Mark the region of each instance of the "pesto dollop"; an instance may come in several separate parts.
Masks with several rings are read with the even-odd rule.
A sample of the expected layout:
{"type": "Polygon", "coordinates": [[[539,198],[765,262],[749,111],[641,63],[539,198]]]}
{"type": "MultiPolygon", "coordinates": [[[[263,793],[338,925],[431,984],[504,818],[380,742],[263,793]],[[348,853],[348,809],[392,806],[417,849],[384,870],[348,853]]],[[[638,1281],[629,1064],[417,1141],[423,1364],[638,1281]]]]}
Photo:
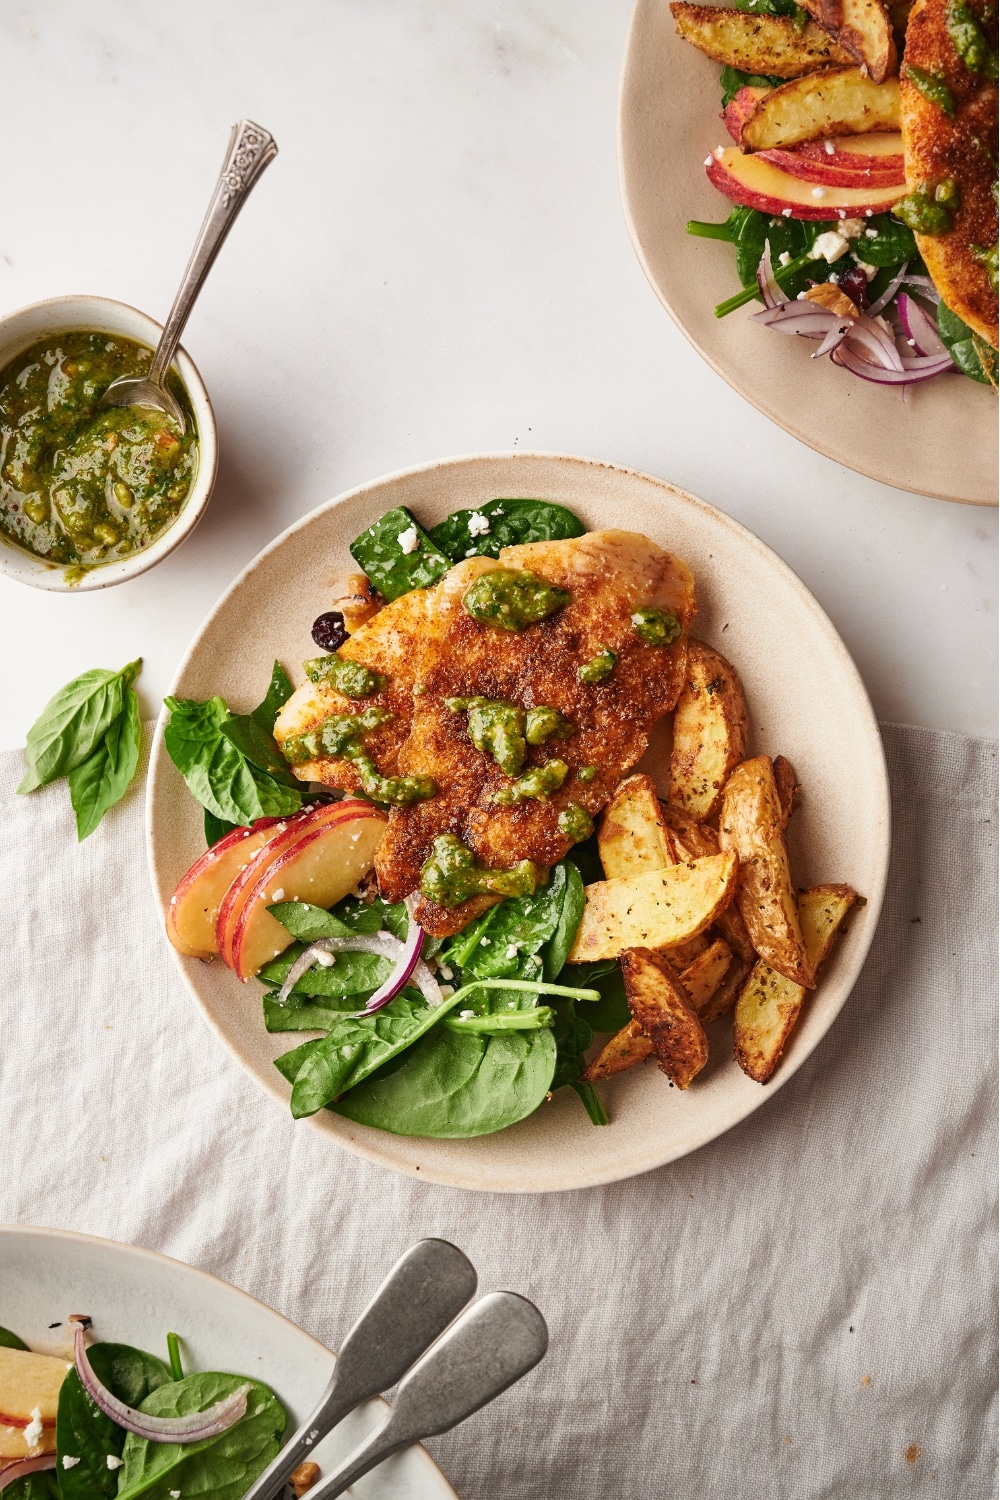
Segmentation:
{"type": "Polygon", "coordinates": [[[480,623],[509,631],[519,631],[550,616],[570,603],[573,595],[526,570],[500,568],[482,573],[470,586],[463,597],[463,604],[468,614],[480,623]]]}
{"type": "Polygon", "coordinates": [[[577,675],[580,681],[587,684],[598,684],[608,679],[613,673],[617,659],[616,653],[608,648],[604,648],[592,659],[579,667],[577,675]]]}
{"type": "Polygon", "coordinates": [[[552,759],[544,764],[533,768],[518,779],[511,787],[502,789],[495,794],[493,800],[498,805],[509,806],[520,800],[545,800],[562,785],[569,773],[569,765],[561,759],[552,759]]]}
{"type": "Polygon", "coordinates": [[[577,778],[582,782],[587,783],[591,781],[595,778],[598,769],[596,765],[586,765],[581,767],[577,771],[577,778]]]}
{"type": "Polygon", "coordinates": [[[527,710],[525,721],[525,737],[529,745],[539,746],[551,739],[569,739],[577,732],[574,724],[553,707],[545,706],[538,706],[527,710]]]}
{"type": "Polygon", "coordinates": [[[301,735],[287,737],[281,748],[285,759],[292,765],[302,764],[323,756],[335,756],[350,761],[354,767],[363,793],[375,801],[398,806],[433,797],[438,790],[432,778],[417,776],[383,776],[378,770],[364,743],[364,735],[395,717],[388,711],[373,704],[358,714],[331,715],[314,729],[301,735]]]}
{"type": "Polygon", "coordinates": [[[998,76],[998,53],[990,47],[985,34],[977,18],[965,0],[950,0],[947,12],[947,28],[957,54],[970,73],[988,80],[996,80],[998,76]]]}
{"type": "Polygon", "coordinates": [[[197,474],[199,443],[189,399],[180,381],[171,374],[168,384],[185,412],[186,430],[182,435],[173,420],[160,410],[135,406],[98,410],[99,400],[112,381],[122,375],[146,375],[152,351],[129,339],[102,333],[78,331],[51,335],[21,353],[0,371],[0,531],[12,542],[51,563],[82,569],[128,557],[146,548],[177,519],[197,474]]]}
{"type": "Polygon", "coordinates": [[[644,607],[631,614],[631,621],[638,635],[648,644],[655,646],[667,645],[678,639],[682,632],[682,626],[676,614],[671,610],[662,610],[652,607],[644,607]]]}
{"type": "Polygon", "coordinates": [[[575,732],[575,726],[553,707],[541,706],[525,710],[515,703],[482,697],[456,698],[445,699],[447,707],[455,713],[468,713],[468,732],[473,743],[481,752],[489,754],[506,774],[517,777],[523,768],[528,745],[538,746],[553,738],[570,738],[575,732]]]}
{"type": "Polygon", "coordinates": [[[564,836],[576,842],[581,842],[590,837],[594,829],[593,819],[584,807],[574,802],[570,802],[559,814],[558,826],[564,836]]]}
{"type": "Polygon", "coordinates": [[[364,699],[382,690],[386,684],[386,678],[370,671],[359,663],[348,659],[341,659],[337,651],[327,656],[313,659],[304,663],[304,669],[311,682],[329,684],[343,696],[352,699],[364,699]]]}
{"type": "Polygon", "coordinates": [[[954,117],[956,110],[956,103],[953,94],[944,77],[934,72],[922,69],[908,62],[905,65],[905,77],[914,84],[921,94],[950,117],[954,117]]]}
{"type": "Polygon", "coordinates": [[[453,834],[441,834],[434,841],[431,854],[421,869],[420,891],[425,898],[447,908],[458,906],[475,895],[494,894],[504,897],[515,897],[533,894],[541,880],[543,872],[528,859],[508,870],[491,869],[478,864],[472,851],[453,834]]]}
{"type": "Polygon", "coordinates": [[[894,205],[892,214],[913,231],[930,235],[943,235],[951,229],[952,215],[959,205],[959,189],[954,179],[949,178],[936,185],[923,184],[894,205]]]}
{"type": "Polygon", "coordinates": [[[996,243],[991,247],[980,247],[975,245],[971,246],[973,257],[984,266],[991,286],[994,291],[1000,290],[1000,243],[996,243]]]}

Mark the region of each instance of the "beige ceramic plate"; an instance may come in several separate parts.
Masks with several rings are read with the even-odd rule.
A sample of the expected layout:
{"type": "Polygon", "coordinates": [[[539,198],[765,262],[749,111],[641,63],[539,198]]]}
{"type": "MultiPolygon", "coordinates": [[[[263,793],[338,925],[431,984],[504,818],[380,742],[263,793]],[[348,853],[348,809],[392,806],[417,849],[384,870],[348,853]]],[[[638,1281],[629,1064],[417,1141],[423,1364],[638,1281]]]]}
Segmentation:
{"type": "Polygon", "coordinates": [[[620,95],[619,130],[620,177],[626,218],[639,261],[662,303],[694,347],[731,386],[781,427],[834,461],[893,486],[950,500],[982,505],[997,505],[997,423],[995,393],[963,376],[948,375],[909,389],[904,403],[901,392],[863,382],[826,360],[810,360],[811,342],[774,334],[750,321],[748,308],[716,320],[712,308],[739,288],[731,246],[686,235],[684,226],[689,219],[723,222],[731,204],[708,183],[702,164],[708,153],[727,138],[720,119],[719,67],[678,36],[666,0],[637,0],[627,45],[620,95]]]}
{"type": "MultiPolygon", "coordinates": [[[[368,525],[393,506],[406,506],[426,525],[496,497],[534,496],[566,503],[591,529],[614,526],[638,530],[686,559],[695,572],[699,607],[698,632],[733,659],[746,685],[754,750],[789,756],[806,791],[792,830],[793,869],[800,884],[846,880],[868,898],[832,962],[776,1076],[766,1089],[748,1080],[735,1065],[725,1023],[716,1029],[710,1065],[685,1094],[672,1089],[654,1067],[642,1067],[611,1082],[604,1090],[612,1124],[593,1128],[575,1095],[565,1089],[532,1117],[507,1131],[472,1141],[411,1140],[366,1128],[326,1111],[298,1128],[319,1128],[335,1143],[421,1179],[480,1190],[537,1192],[584,1187],[640,1173],[688,1153],[735,1124],[773,1095],[815,1047],[847,999],[871,940],[882,897],[889,846],[889,810],[883,753],[871,706],[853,663],[826,615],[796,576],[760,541],[722,513],[661,481],[631,471],[572,458],[517,455],[453,460],[385,478],[329,503],[287,531],[247,568],[207,620],[179,672],[173,693],[203,699],[219,692],[235,711],[247,711],[259,700],[276,656],[302,681],[300,662],[314,653],[309,626],[339,592],[352,565],[347,545],[368,525]]],[[[304,1038],[267,1035],[262,1024],[259,985],[242,986],[223,966],[175,956],[189,988],[213,1027],[248,1070],[284,1105],[290,1092],[272,1060],[304,1038]]],[[[148,792],[149,853],[154,887],[163,908],[182,873],[204,848],[201,813],[165,753],[160,726],[154,746],[148,792]]]]}
{"type": "MultiPolygon", "coordinates": [[[[335,1357],[321,1344],[279,1314],[236,1288],[192,1267],[147,1250],[66,1231],[18,1226],[0,1226],[0,1325],[13,1330],[36,1352],[72,1356],[66,1320],[71,1312],[87,1311],[94,1320],[95,1338],[135,1345],[166,1359],[165,1333],[175,1330],[181,1338],[185,1369],[231,1371],[260,1379],[277,1393],[289,1417],[286,1433],[290,1436],[314,1407],[330,1377],[335,1357]]],[[[389,1459],[351,1489],[357,1500],[457,1500],[455,1493],[424,1449],[416,1446],[389,1459]]],[[[379,1399],[358,1409],[316,1448],[315,1456],[323,1472],[329,1474],[380,1421],[386,1405],[379,1399]]]]}

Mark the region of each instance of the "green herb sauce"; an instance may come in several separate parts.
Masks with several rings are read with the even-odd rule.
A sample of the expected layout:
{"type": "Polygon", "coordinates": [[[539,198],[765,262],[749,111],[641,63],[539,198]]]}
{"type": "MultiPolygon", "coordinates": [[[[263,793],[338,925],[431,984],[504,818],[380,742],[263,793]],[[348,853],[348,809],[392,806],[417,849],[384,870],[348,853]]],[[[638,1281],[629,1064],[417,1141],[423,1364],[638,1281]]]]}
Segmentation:
{"type": "Polygon", "coordinates": [[[667,645],[678,639],[682,632],[682,626],[676,614],[671,610],[662,610],[651,607],[636,610],[630,618],[637,634],[648,644],[655,646],[667,645]]]}
{"type": "Polygon", "coordinates": [[[523,775],[509,788],[505,788],[495,794],[493,801],[499,805],[509,806],[520,800],[547,800],[550,794],[562,785],[569,773],[569,765],[561,759],[553,759],[540,766],[534,768],[523,775]]]}
{"type": "Polygon", "coordinates": [[[985,268],[991,287],[995,291],[1000,290],[1000,264],[998,264],[998,252],[1000,252],[1000,243],[996,243],[991,247],[971,246],[972,252],[974,256],[985,268]]]}
{"type": "Polygon", "coordinates": [[[616,653],[608,648],[605,648],[593,658],[578,669],[578,678],[581,682],[592,685],[601,683],[609,678],[613,673],[617,658],[616,653]]]}
{"type": "Polygon", "coordinates": [[[923,184],[893,206],[893,215],[915,232],[931,235],[943,235],[951,229],[953,213],[959,205],[959,194],[957,184],[950,178],[937,185],[923,184]]]}
{"type": "Polygon", "coordinates": [[[547,706],[534,707],[526,711],[518,705],[505,700],[492,700],[484,697],[447,698],[446,705],[452,712],[468,714],[468,730],[470,738],[478,750],[491,756],[506,774],[517,777],[523,768],[528,745],[541,745],[551,738],[570,738],[575,732],[575,726],[555,709],[547,706]]]}
{"type": "Polygon", "coordinates": [[[905,63],[905,77],[932,103],[941,109],[948,117],[954,117],[956,112],[956,104],[953,93],[943,77],[936,73],[924,70],[909,63],[905,63]]]}
{"type": "Polygon", "coordinates": [[[593,820],[585,808],[571,801],[560,814],[558,820],[558,826],[564,836],[578,843],[583,841],[590,837],[594,830],[593,820]]]}
{"type": "Polygon", "coordinates": [[[420,889],[425,898],[447,908],[458,906],[475,895],[494,894],[506,897],[532,895],[543,877],[543,872],[528,859],[508,870],[490,869],[478,864],[473,853],[453,834],[441,834],[434,841],[432,853],[422,867],[420,889]]]}
{"type": "Polygon", "coordinates": [[[528,571],[500,568],[480,574],[463,596],[464,607],[471,617],[481,623],[509,631],[519,631],[550,616],[570,603],[573,595],[528,571]]]}
{"type": "Polygon", "coordinates": [[[388,711],[372,705],[357,715],[331,715],[312,731],[286,739],[282,747],[283,756],[291,765],[302,764],[322,756],[336,756],[352,762],[364,793],[373,800],[391,805],[403,805],[435,796],[438,788],[431,778],[419,776],[385,777],[380,773],[365,746],[364,737],[366,733],[391,720],[394,716],[388,711]]]}
{"type": "Polygon", "coordinates": [[[597,773],[597,765],[586,765],[579,768],[577,772],[577,778],[582,782],[587,783],[593,780],[597,773]]]}
{"type": "Polygon", "coordinates": [[[526,711],[525,737],[529,745],[538,746],[552,739],[569,739],[576,733],[575,726],[556,709],[548,706],[537,706],[526,711]]]}
{"type": "Polygon", "coordinates": [[[386,684],[386,678],[370,671],[357,662],[340,658],[339,653],[335,652],[327,656],[313,659],[304,663],[304,670],[311,681],[318,684],[323,683],[330,685],[343,696],[354,700],[366,698],[382,690],[386,684]]]}
{"type": "Polygon", "coordinates": [[[996,80],[998,76],[998,54],[990,46],[977,18],[965,0],[951,0],[947,13],[947,28],[957,54],[970,73],[988,80],[996,80]]]}
{"type": "Polygon", "coordinates": [[[186,391],[174,375],[168,384],[185,412],[186,430],[182,436],[173,420],[159,410],[135,406],[98,410],[99,400],[112,381],[123,375],[140,376],[147,373],[152,351],[129,339],[101,333],[72,332],[48,336],[20,354],[0,371],[0,528],[7,539],[44,560],[78,570],[128,557],[146,548],[177,519],[197,474],[199,446],[194,417],[186,391]]]}

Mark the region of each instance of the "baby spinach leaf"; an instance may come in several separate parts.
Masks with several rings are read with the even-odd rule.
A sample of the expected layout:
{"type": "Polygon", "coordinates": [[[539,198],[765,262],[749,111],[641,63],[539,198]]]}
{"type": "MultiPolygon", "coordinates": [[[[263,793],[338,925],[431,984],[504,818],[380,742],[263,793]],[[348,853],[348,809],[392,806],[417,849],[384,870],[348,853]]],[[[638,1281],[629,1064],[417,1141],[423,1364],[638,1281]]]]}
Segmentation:
{"type": "Polygon", "coordinates": [[[532,1114],[550,1091],[557,1051],[551,1030],[487,1036],[459,1034],[442,1028],[425,1036],[391,1073],[379,1072],[356,1087],[335,1105],[336,1112],[359,1123],[400,1135],[442,1138],[469,1138],[501,1130],[532,1114]]]}
{"type": "Polygon", "coordinates": [[[449,558],[443,554],[406,508],[397,508],[386,513],[351,544],[349,550],[375,589],[390,601],[414,589],[432,584],[452,565],[449,558]],[[406,538],[407,544],[412,536],[417,544],[408,552],[404,552],[400,537],[406,538]]]}
{"type": "MultiPolygon", "coordinates": [[[[303,996],[337,998],[350,995],[356,997],[362,992],[373,993],[392,972],[391,960],[376,954],[356,952],[344,952],[336,954],[336,962],[329,967],[316,966],[309,970],[299,980],[291,993],[303,996]]],[[[303,950],[303,944],[296,944],[264,967],[257,976],[266,984],[280,986],[284,981],[293,961],[303,950]]],[[[360,999],[354,1008],[360,1008],[360,999]]]]}
{"type": "Polygon", "coordinates": [[[585,1053],[593,1041],[593,1027],[576,1011],[577,1001],[570,999],[554,1001],[553,1008],[556,1013],[554,1036],[556,1047],[556,1065],[551,1086],[553,1091],[564,1086],[571,1086],[581,1099],[593,1125],[607,1125],[609,1121],[602,1102],[593,1085],[581,1080],[585,1053]]]}
{"type": "Polygon", "coordinates": [[[30,1348],[18,1335],[7,1329],[0,1327],[0,1347],[4,1347],[26,1351],[30,1348]]]}
{"type": "Polygon", "coordinates": [[[322,938],[343,938],[351,936],[352,929],[329,911],[304,902],[287,901],[274,904],[267,909],[294,937],[308,944],[322,938]]]}
{"type": "Polygon", "coordinates": [[[881,267],[897,266],[917,258],[917,248],[913,234],[909,227],[886,214],[875,215],[866,222],[866,230],[876,231],[872,236],[866,233],[853,243],[852,249],[856,249],[857,257],[870,265],[881,267]]]}
{"type": "Polygon", "coordinates": [[[344,1018],[344,1012],[351,1013],[361,1010],[374,990],[318,1000],[309,999],[294,990],[286,1003],[280,1004],[272,994],[265,994],[263,1001],[263,1014],[266,1031],[273,1033],[304,1031],[328,1031],[344,1018]]]}
{"type": "Polygon", "coordinates": [[[282,1075],[290,1084],[294,1084],[295,1079],[299,1070],[320,1044],[323,1039],[317,1038],[308,1041],[275,1059],[274,1065],[282,1075]]]}
{"type": "Polygon", "coordinates": [[[90,757],[98,747],[113,722],[121,714],[124,692],[138,674],[142,662],[138,659],[117,672],[97,668],[84,673],[64,686],[53,696],[27,734],[25,752],[27,771],[17,790],[24,794],[66,776],[90,757]]]}
{"type": "Polygon", "coordinates": [[[564,967],[584,911],[585,895],[582,877],[575,863],[566,860],[560,867],[565,871],[565,887],[558,922],[554,931],[545,944],[541,954],[545,979],[555,980],[564,967]]]}
{"type": "Polygon", "coordinates": [[[132,781],[137,769],[141,744],[141,721],[138,697],[133,688],[129,686],[124,689],[124,704],[121,712],[112,722],[92,755],[68,774],[71,802],[76,815],[78,842],[94,831],[107,811],[121,800],[132,781]]]}
{"type": "Polygon", "coordinates": [[[390,1004],[372,1016],[342,1019],[306,1058],[295,1077],[290,1105],[293,1118],[301,1118],[314,1114],[402,1050],[409,1047],[442,1019],[455,1004],[454,998],[436,1007],[429,1007],[418,992],[405,988],[390,1004]]]}
{"type": "Polygon", "coordinates": [[[163,735],[167,751],[195,799],[217,818],[238,825],[246,825],[263,816],[282,816],[298,810],[302,802],[301,791],[280,784],[264,772],[253,766],[224,732],[224,726],[231,717],[222,697],[215,697],[204,702],[169,698],[164,701],[172,713],[163,735]]]}
{"type": "Polygon", "coordinates": [[[600,992],[600,1000],[586,1007],[585,1018],[595,1031],[610,1034],[616,1033],[629,1023],[631,1015],[625,995],[624,982],[620,966],[616,958],[578,965],[567,965],[560,978],[565,985],[592,987],[600,992]]]}
{"type": "Polygon", "coordinates": [[[158,1388],[141,1403],[141,1411],[160,1416],[178,1416],[204,1410],[243,1385],[250,1384],[246,1416],[219,1436],[191,1444],[152,1443],[129,1433],[123,1455],[125,1462],[119,1474],[118,1500],[134,1500],[141,1495],[153,1500],[168,1500],[179,1491],[186,1500],[239,1500],[276,1454],[286,1423],[286,1414],[272,1392],[262,1384],[237,1375],[204,1372],[158,1388]]]}
{"type": "Polygon", "coordinates": [[[787,81],[773,76],[751,74],[727,65],[721,70],[720,83],[723,89],[722,104],[724,108],[744,86],[774,88],[787,81]]]}
{"type": "Polygon", "coordinates": [[[59,1482],[55,1471],[41,1471],[17,1479],[4,1490],[5,1500],[60,1500],[59,1482]]]}
{"type": "MultiPolygon", "coordinates": [[[[521,972],[523,959],[536,957],[554,937],[558,929],[569,878],[567,862],[563,861],[553,868],[547,882],[531,895],[506,899],[491,909],[469,930],[460,934],[447,951],[446,963],[459,963],[466,981],[473,977],[492,978],[512,977],[529,978],[534,974],[521,972]]],[[[539,963],[533,967],[541,978],[543,965],[539,963]]]]}
{"type": "MultiPolygon", "coordinates": [[[[60,1389],[56,1425],[57,1453],[60,1461],[59,1488],[63,1500],[94,1500],[98,1497],[113,1497],[118,1494],[120,1470],[108,1468],[107,1457],[121,1458],[127,1433],[102,1412],[83,1387],[74,1368],[69,1371],[60,1389]],[[66,1469],[61,1462],[64,1455],[79,1459],[78,1463],[66,1469]]],[[[170,1371],[157,1357],[126,1345],[111,1343],[96,1343],[88,1351],[91,1363],[99,1379],[121,1400],[137,1408],[153,1391],[170,1382],[170,1371]]]]}
{"type": "Polygon", "coordinates": [[[478,508],[457,511],[429,531],[431,540],[438,549],[455,563],[470,555],[481,555],[498,558],[502,548],[520,544],[577,537],[585,534],[585,528],[575,515],[565,507],[552,502],[526,498],[513,499],[495,499],[478,508]]]}
{"type": "Polygon", "coordinates": [[[982,384],[997,386],[1000,356],[943,302],[938,303],[937,316],[938,332],[959,369],[968,376],[982,384]]]}

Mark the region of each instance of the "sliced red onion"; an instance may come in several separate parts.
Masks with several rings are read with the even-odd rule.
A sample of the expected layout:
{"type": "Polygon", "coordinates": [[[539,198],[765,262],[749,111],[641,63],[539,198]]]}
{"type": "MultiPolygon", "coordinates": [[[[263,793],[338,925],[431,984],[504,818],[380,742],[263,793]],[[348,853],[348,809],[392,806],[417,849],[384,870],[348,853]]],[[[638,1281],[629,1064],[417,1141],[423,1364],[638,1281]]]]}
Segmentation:
{"type": "Polygon", "coordinates": [[[868,350],[868,356],[884,368],[899,371],[903,370],[903,362],[896,345],[892,330],[880,319],[863,314],[852,321],[849,341],[862,358],[866,357],[864,351],[868,350]]]}
{"type": "Polygon", "coordinates": [[[940,295],[931,278],[923,275],[907,275],[904,279],[903,285],[916,287],[930,300],[936,303],[941,301],[940,295]]]}
{"type": "Polygon", "coordinates": [[[87,1354],[84,1325],[77,1321],[74,1336],[74,1357],[76,1370],[85,1389],[102,1412],[118,1425],[142,1438],[153,1442],[187,1444],[204,1440],[221,1434],[236,1424],[245,1414],[251,1385],[247,1382],[205,1411],[172,1418],[165,1418],[143,1413],[125,1404],[103,1385],[94,1372],[87,1354]]]}
{"type": "Polygon", "coordinates": [[[859,377],[874,383],[887,385],[904,386],[932,378],[955,367],[950,357],[906,360],[902,370],[889,369],[859,356],[850,346],[850,342],[846,341],[830,355],[833,360],[859,377]]]}
{"type": "Polygon", "coordinates": [[[896,303],[906,338],[910,340],[918,356],[931,356],[942,357],[949,352],[940,337],[933,321],[925,310],[914,299],[904,292],[900,292],[896,303]]]}
{"type": "Polygon", "coordinates": [[[0,1471],[0,1491],[6,1488],[17,1480],[36,1472],[57,1469],[57,1457],[55,1453],[51,1453],[17,1461],[0,1471]]]}
{"type": "Polygon", "coordinates": [[[411,913],[406,939],[401,941],[391,934],[385,932],[319,939],[308,947],[293,963],[277,996],[278,1004],[285,1004],[296,983],[318,960],[318,954],[354,951],[369,952],[393,960],[394,968],[388,978],[373,994],[359,1015],[373,1014],[389,1003],[411,979],[417,985],[428,1004],[436,1006],[441,1003],[442,997],[439,984],[427,965],[420,957],[424,934],[411,913]]]}
{"type": "Polygon", "coordinates": [[[830,309],[806,301],[787,303],[777,310],[768,312],[767,316],[752,314],[768,327],[786,334],[797,334],[809,338],[824,339],[832,328],[844,323],[843,316],[834,314],[830,309]]]}
{"type": "Polygon", "coordinates": [[[757,283],[766,308],[772,310],[788,302],[788,298],[775,281],[769,241],[765,241],[765,247],[756,272],[757,283]]]}
{"type": "Polygon", "coordinates": [[[868,310],[868,314],[873,317],[882,311],[892,300],[899,288],[907,278],[905,274],[907,269],[908,262],[904,262],[899,271],[876,301],[871,304],[868,310]]]}
{"type": "Polygon", "coordinates": [[[839,347],[850,334],[851,328],[850,320],[841,319],[832,326],[817,350],[812,353],[810,357],[816,359],[831,353],[835,348],[839,347]]]}

